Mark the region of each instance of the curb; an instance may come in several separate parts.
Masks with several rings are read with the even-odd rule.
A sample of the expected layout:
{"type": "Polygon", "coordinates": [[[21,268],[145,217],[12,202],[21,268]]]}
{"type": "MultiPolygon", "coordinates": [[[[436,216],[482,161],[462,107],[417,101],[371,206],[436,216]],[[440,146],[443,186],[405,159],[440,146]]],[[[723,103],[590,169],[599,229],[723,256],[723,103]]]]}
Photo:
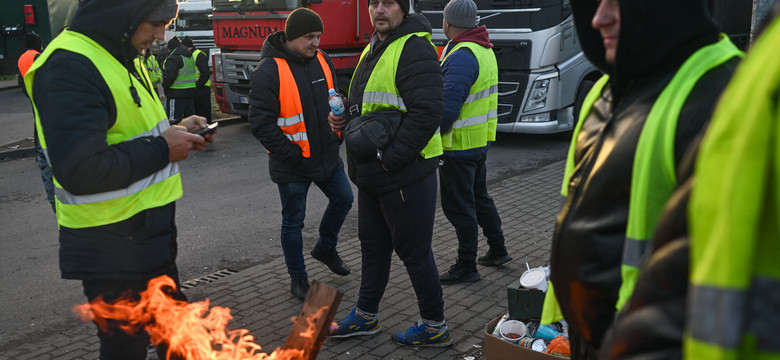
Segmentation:
{"type": "MultiPolygon", "coordinates": [[[[28,157],[34,157],[36,152],[35,147],[25,147],[11,150],[0,150],[0,161],[4,161],[18,159],[28,157]]],[[[230,117],[221,119],[214,120],[222,126],[227,126],[239,123],[245,121],[245,119],[239,116],[230,117]]]]}

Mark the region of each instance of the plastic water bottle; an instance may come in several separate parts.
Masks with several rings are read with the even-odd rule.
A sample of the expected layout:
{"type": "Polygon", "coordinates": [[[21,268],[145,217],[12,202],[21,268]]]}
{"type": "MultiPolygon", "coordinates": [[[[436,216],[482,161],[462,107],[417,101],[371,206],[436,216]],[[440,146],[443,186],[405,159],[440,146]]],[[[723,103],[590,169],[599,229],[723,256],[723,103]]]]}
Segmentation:
{"type": "Polygon", "coordinates": [[[344,113],[344,104],[342,99],[340,95],[336,93],[335,89],[331,88],[328,92],[329,92],[329,97],[328,101],[331,108],[333,114],[339,116],[344,113]]]}

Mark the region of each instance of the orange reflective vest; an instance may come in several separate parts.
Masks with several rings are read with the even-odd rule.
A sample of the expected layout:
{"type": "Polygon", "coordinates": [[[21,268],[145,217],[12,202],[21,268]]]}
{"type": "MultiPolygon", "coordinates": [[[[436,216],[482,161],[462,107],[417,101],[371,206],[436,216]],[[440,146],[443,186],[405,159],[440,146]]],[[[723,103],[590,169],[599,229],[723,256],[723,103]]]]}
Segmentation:
{"type": "Polygon", "coordinates": [[[18,63],[18,67],[21,75],[24,77],[32,65],[36,57],[40,52],[31,49],[24,52],[19,58],[18,63]]]}
{"type": "MultiPolygon", "coordinates": [[[[296,83],[289,66],[286,60],[281,58],[274,58],[277,64],[279,77],[279,93],[280,109],[278,117],[277,124],[290,141],[301,147],[303,157],[310,158],[310,146],[306,130],[300,96],[296,83]]],[[[332,75],[331,71],[322,53],[318,49],[317,58],[322,68],[329,89],[334,87],[332,75]]]]}

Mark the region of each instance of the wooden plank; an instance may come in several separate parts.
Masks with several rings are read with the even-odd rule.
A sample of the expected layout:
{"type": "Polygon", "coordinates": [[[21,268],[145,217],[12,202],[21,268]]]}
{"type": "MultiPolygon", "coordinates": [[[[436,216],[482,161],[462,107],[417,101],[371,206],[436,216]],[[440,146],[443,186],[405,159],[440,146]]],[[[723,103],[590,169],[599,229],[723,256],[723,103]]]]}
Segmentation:
{"type": "Polygon", "coordinates": [[[340,304],[343,294],[334,288],[319,282],[313,281],[307,294],[297,318],[283,348],[286,350],[303,350],[303,357],[300,359],[309,360],[316,359],[317,355],[340,304]]]}

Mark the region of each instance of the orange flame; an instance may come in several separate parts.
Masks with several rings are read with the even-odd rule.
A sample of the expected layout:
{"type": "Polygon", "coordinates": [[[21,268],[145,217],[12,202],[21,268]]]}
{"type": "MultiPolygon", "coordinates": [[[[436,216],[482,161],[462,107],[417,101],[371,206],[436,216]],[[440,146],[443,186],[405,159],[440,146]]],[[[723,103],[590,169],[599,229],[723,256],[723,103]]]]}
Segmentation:
{"type": "Polygon", "coordinates": [[[209,310],[209,300],[192,303],[172,299],[164,289],[175,289],[175,283],[170,277],[162,276],[149,281],[148,290],[141,293],[140,301],[123,297],[111,303],[106,303],[102,298],[98,298],[88,304],[77,305],[73,309],[83,321],[93,321],[104,331],[109,331],[107,320],[118,321],[122,330],[128,333],[134,333],[142,329],[148,332],[152,343],[156,345],[163,343],[168,345],[167,360],[175,355],[191,360],[286,360],[303,359],[307,351],[314,343],[313,335],[316,330],[315,323],[328,307],[323,307],[314,315],[306,320],[308,324],[308,329],[298,335],[311,340],[311,344],[304,349],[275,349],[272,354],[260,353],[262,347],[254,343],[254,337],[245,329],[226,331],[227,323],[233,318],[229,308],[215,306],[209,310]]]}

